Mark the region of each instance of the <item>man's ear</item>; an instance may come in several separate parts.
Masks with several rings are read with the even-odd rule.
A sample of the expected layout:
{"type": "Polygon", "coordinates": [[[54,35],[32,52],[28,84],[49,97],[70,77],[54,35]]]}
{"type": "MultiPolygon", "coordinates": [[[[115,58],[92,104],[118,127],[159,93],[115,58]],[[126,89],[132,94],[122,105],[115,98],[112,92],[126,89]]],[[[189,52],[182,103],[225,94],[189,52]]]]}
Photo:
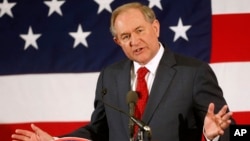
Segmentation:
{"type": "Polygon", "coordinates": [[[118,39],[116,38],[118,37],[113,37],[114,42],[118,45],[120,45],[120,43],[118,39]]]}
{"type": "Polygon", "coordinates": [[[159,37],[160,33],[160,24],[158,20],[154,20],[154,21],[152,25],[154,29],[157,36],[159,37]]]}

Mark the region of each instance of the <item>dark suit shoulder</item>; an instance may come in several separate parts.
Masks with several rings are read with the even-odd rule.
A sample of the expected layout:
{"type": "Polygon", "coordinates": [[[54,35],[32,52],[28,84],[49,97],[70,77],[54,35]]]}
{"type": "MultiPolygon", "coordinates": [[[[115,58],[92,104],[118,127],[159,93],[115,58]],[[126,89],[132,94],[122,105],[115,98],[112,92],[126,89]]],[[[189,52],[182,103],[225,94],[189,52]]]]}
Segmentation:
{"type": "Polygon", "coordinates": [[[110,65],[105,68],[105,70],[121,70],[127,68],[129,66],[131,66],[132,61],[126,58],[126,59],[121,60],[110,65]]]}
{"type": "Polygon", "coordinates": [[[200,65],[204,63],[206,63],[196,58],[188,56],[186,56],[179,54],[175,54],[175,56],[177,63],[179,63],[185,65],[185,64],[188,65],[200,65]]]}
{"type": "Polygon", "coordinates": [[[208,66],[208,63],[200,60],[196,58],[188,56],[182,55],[172,51],[168,48],[165,48],[165,50],[160,64],[165,65],[171,67],[194,67],[196,68],[202,66],[208,66]]]}
{"type": "Polygon", "coordinates": [[[177,65],[180,66],[184,66],[197,67],[203,65],[207,65],[209,64],[196,58],[182,55],[174,53],[175,58],[176,62],[177,65]]]}

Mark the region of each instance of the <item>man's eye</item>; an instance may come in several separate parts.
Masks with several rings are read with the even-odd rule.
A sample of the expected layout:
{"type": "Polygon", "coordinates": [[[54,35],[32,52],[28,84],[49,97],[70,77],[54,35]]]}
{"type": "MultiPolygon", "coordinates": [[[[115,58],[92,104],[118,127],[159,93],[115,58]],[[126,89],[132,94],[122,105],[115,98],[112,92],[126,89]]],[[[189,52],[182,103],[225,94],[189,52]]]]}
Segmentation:
{"type": "Polygon", "coordinates": [[[138,34],[139,33],[143,32],[143,29],[138,29],[136,30],[138,34]]]}
{"type": "Polygon", "coordinates": [[[128,40],[129,38],[129,36],[128,35],[124,35],[123,37],[122,35],[122,40],[128,40]]]}

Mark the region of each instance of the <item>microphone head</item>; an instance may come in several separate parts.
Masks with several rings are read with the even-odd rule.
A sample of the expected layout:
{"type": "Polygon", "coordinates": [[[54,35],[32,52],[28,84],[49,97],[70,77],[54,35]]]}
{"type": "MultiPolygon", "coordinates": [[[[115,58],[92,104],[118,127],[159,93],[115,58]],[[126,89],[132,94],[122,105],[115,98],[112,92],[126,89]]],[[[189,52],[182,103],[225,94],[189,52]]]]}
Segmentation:
{"type": "Polygon", "coordinates": [[[130,103],[136,103],[138,99],[138,95],[137,92],[133,91],[129,91],[127,95],[127,101],[128,105],[130,103]]]}

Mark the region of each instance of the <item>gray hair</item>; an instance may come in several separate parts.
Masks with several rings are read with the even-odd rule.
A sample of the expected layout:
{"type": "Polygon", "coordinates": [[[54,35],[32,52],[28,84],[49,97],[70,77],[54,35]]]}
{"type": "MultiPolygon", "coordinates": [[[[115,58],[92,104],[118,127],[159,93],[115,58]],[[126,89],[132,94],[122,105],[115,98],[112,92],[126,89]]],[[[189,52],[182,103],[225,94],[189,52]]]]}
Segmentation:
{"type": "Polygon", "coordinates": [[[121,6],[115,9],[112,13],[111,17],[110,30],[112,35],[115,36],[116,36],[116,32],[114,26],[115,21],[117,17],[120,13],[125,11],[129,9],[137,9],[141,11],[141,12],[144,16],[146,21],[151,22],[149,23],[153,23],[153,22],[156,18],[154,11],[150,8],[149,7],[138,2],[131,2],[133,3],[128,3],[121,6]]]}

